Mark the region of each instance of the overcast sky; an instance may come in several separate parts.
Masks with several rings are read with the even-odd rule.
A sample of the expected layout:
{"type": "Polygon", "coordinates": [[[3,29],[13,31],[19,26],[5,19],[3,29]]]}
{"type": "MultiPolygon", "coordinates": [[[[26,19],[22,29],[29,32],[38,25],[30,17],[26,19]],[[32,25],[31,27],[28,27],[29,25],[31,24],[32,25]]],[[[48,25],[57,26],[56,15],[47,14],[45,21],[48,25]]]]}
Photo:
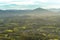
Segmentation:
{"type": "Polygon", "coordinates": [[[0,0],[0,9],[4,9],[2,10],[9,9],[33,9],[38,8],[38,7],[47,9],[54,8],[60,8],[60,0],[0,0]]]}

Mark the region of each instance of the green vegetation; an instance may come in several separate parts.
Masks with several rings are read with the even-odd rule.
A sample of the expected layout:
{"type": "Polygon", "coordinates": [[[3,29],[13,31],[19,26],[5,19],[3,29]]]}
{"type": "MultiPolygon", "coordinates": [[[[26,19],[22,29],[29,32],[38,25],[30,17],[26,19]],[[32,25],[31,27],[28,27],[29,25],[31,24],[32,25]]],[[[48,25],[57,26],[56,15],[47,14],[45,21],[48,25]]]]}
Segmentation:
{"type": "Polygon", "coordinates": [[[35,17],[37,18],[30,16],[32,17],[28,16],[16,16],[12,17],[5,17],[7,18],[3,17],[5,18],[0,18],[0,40],[60,40],[60,24],[59,20],[60,20],[58,16],[42,17],[35,17]]]}

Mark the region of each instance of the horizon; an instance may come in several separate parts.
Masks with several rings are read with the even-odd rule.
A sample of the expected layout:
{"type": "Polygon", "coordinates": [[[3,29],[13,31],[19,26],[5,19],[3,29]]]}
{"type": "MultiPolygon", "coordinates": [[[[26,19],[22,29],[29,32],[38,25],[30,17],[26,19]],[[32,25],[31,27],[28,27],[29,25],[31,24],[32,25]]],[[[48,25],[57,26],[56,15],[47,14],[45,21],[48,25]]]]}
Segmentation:
{"type": "Polygon", "coordinates": [[[30,10],[41,9],[50,10],[48,11],[57,10],[55,11],[60,10],[60,8],[52,8],[48,9],[42,8],[36,8],[34,9],[0,9],[1,11],[5,11],[9,10],[7,11],[14,10],[23,10],[21,11],[26,10],[30,10]]]}

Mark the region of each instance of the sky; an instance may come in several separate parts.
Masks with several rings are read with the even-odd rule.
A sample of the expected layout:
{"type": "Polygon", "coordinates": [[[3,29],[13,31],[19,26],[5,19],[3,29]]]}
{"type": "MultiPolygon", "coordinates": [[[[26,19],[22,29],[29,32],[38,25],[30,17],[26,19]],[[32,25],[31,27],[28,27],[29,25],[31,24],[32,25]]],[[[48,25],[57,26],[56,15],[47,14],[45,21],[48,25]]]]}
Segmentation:
{"type": "Polygon", "coordinates": [[[5,10],[14,9],[21,10],[22,8],[22,10],[26,9],[30,9],[41,8],[47,9],[56,8],[56,9],[60,8],[60,0],[0,0],[0,9],[5,10]]]}

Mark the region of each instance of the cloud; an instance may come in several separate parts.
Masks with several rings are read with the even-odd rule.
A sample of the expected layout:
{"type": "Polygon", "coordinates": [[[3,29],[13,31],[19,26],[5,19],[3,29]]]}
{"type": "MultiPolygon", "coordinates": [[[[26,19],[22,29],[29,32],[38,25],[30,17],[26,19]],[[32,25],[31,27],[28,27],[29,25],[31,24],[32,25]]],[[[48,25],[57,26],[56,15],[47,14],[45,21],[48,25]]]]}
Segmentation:
{"type": "Polygon", "coordinates": [[[53,8],[60,8],[60,0],[0,0],[0,9],[33,9],[39,7],[46,8],[44,9],[53,8]]]}
{"type": "Polygon", "coordinates": [[[0,2],[10,2],[14,0],[12,0],[0,0],[0,2]]]}
{"type": "Polygon", "coordinates": [[[60,5],[48,5],[44,7],[41,8],[49,9],[52,8],[56,8],[56,9],[60,8],[60,5]]]}
{"type": "Polygon", "coordinates": [[[22,5],[30,5],[28,4],[34,5],[36,3],[32,2],[10,2],[10,4],[22,5]]]}
{"type": "Polygon", "coordinates": [[[11,4],[22,5],[31,5],[29,4],[34,5],[41,3],[44,3],[48,1],[46,0],[21,0],[23,1],[19,0],[4,0],[6,1],[3,0],[1,1],[0,2],[1,2],[5,4],[11,4]]]}
{"type": "Polygon", "coordinates": [[[58,3],[60,3],[60,0],[49,0],[49,2],[58,3]]]}
{"type": "Polygon", "coordinates": [[[20,1],[22,0],[14,0],[16,1],[12,0],[4,0],[6,1],[2,0],[3,1],[0,0],[0,9],[33,9],[39,7],[39,3],[36,2],[36,0],[35,1],[33,0],[34,1],[30,0],[31,1],[26,0],[20,1]]]}
{"type": "Polygon", "coordinates": [[[0,6],[0,9],[6,10],[7,9],[14,9],[18,10],[25,9],[34,9],[40,6],[38,5],[22,5],[10,4],[11,5],[6,5],[0,6]],[[3,6],[4,6],[4,7],[3,8],[3,6]]]}
{"type": "Polygon", "coordinates": [[[36,0],[36,1],[46,3],[44,2],[48,2],[48,0],[36,0]]]}

